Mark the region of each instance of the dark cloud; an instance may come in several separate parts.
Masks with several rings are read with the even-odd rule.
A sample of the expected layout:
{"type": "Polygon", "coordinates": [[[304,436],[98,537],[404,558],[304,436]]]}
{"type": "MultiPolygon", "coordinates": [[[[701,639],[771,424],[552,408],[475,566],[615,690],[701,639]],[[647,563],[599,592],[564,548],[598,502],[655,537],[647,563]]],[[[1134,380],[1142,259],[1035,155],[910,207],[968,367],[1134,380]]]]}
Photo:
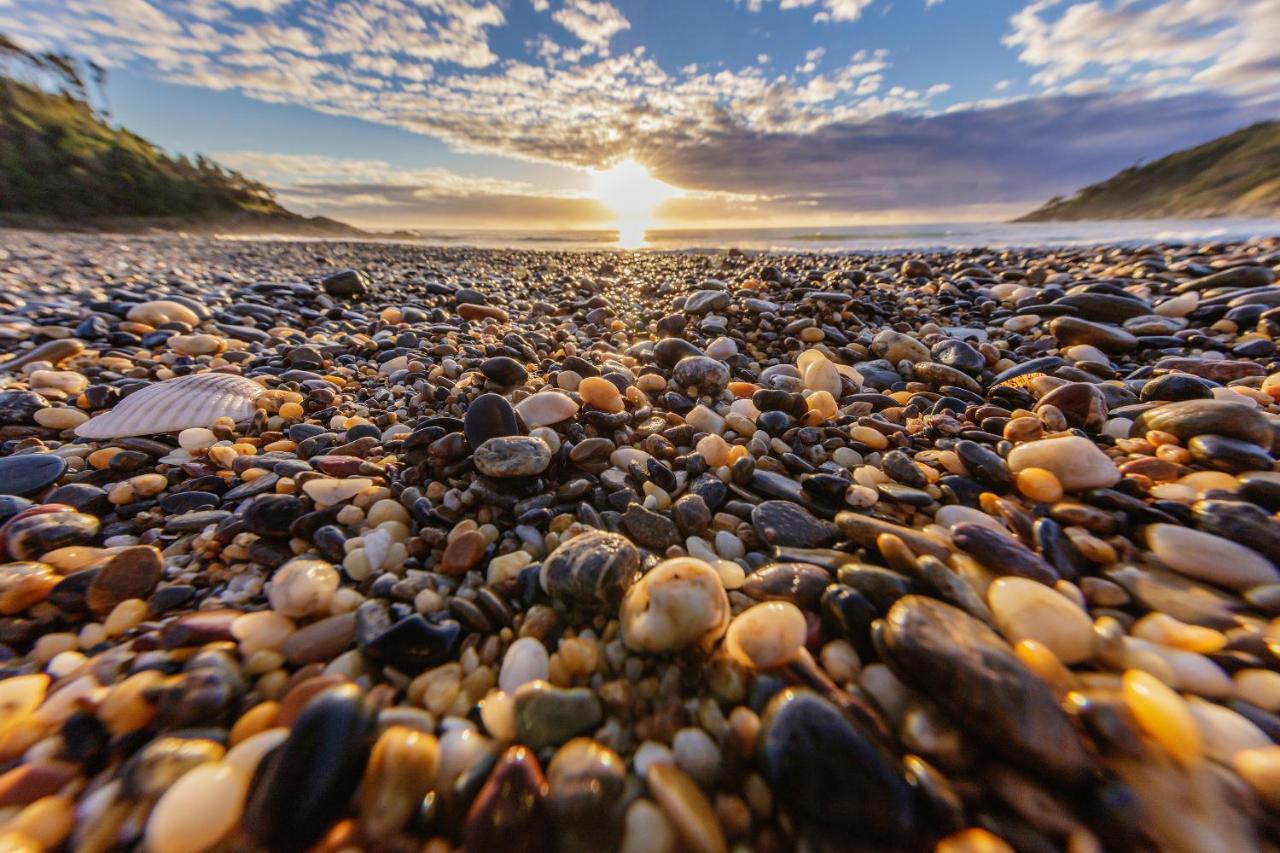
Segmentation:
{"type": "Polygon", "coordinates": [[[831,125],[807,134],[749,132],[726,124],[691,141],[670,145],[653,166],[657,176],[678,186],[701,190],[772,196],[773,205],[799,204],[821,210],[878,210],[992,204],[1035,203],[1106,177],[1121,169],[1209,139],[1279,113],[1278,101],[1260,105],[1202,93],[1155,99],[1109,94],[1036,98],[930,116],[891,114],[864,122],[831,125]]]}

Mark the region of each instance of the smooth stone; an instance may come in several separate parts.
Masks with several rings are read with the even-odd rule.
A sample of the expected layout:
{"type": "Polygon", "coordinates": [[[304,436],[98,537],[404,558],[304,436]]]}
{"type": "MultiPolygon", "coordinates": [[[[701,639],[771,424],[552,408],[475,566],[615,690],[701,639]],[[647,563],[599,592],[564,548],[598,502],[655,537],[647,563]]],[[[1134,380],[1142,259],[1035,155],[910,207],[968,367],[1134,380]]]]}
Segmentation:
{"type": "Polygon", "coordinates": [[[973,378],[957,369],[941,364],[930,362],[923,362],[915,365],[912,371],[912,378],[916,381],[930,384],[938,388],[945,386],[955,386],[974,393],[981,392],[981,387],[973,378]]]}
{"type": "Polygon", "coordinates": [[[505,398],[498,394],[488,393],[479,396],[469,406],[464,416],[464,432],[471,447],[476,450],[490,438],[519,435],[519,430],[515,410],[505,398]]]}
{"type": "Polygon", "coordinates": [[[835,524],[815,517],[801,506],[787,501],[769,500],[756,505],[751,512],[751,521],[757,535],[766,545],[814,548],[826,547],[834,543],[840,534],[835,524]]]}
{"type": "Polygon", "coordinates": [[[538,438],[519,436],[503,436],[488,439],[476,449],[473,460],[478,471],[488,476],[502,478],[533,476],[546,470],[551,463],[551,451],[545,442],[538,438]]]}
{"type": "Polygon", "coordinates": [[[99,616],[107,615],[115,606],[128,599],[145,599],[154,591],[162,575],[164,566],[159,550],[151,546],[142,545],[125,548],[109,559],[98,571],[87,591],[87,602],[90,609],[99,616]]]}
{"type": "Polygon", "coordinates": [[[979,374],[986,366],[986,359],[976,348],[964,341],[954,339],[935,343],[930,352],[932,359],[937,362],[973,375],[979,374]]]}
{"type": "Polygon", "coordinates": [[[1118,327],[1101,324],[1069,316],[1057,317],[1050,323],[1049,331],[1063,347],[1079,344],[1091,345],[1109,354],[1129,352],[1137,347],[1138,339],[1132,334],[1118,327]]]}
{"type": "Polygon", "coordinates": [[[1236,597],[1206,585],[1199,584],[1180,574],[1170,571],[1145,570],[1132,565],[1126,565],[1106,571],[1106,577],[1119,585],[1145,609],[1166,614],[1186,623],[1221,629],[1236,626],[1235,612],[1240,609],[1240,602],[1236,597]]]}
{"type": "Polygon", "coordinates": [[[683,557],[664,561],[642,576],[625,594],[619,613],[623,643],[635,651],[659,653],[675,651],[697,644],[706,647],[723,635],[729,623],[730,613],[728,598],[719,574],[712,566],[698,559],[683,557]]]}
{"type": "Polygon", "coordinates": [[[1107,401],[1097,386],[1084,382],[1073,382],[1058,387],[1041,397],[1036,406],[1038,414],[1043,407],[1052,406],[1060,410],[1071,427],[1089,430],[1098,430],[1106,419],[1108,410],[1107,401]]]}
{"type": "Polygon", "coordinates": [[[292,495],[274,494],[264,494],[256,497],[253,501],[241,514],[248,531],[263,536],[284,537],[289,535],[289,526],[307,512],[307,507],[302,501],[292,495]]]}
{"type": "Polygon", "coordinates": [[[147,850],[157,853],[198,853],[214,846],[234,829],[242,816],[245,795],[250,781],[244,772],[226,762],[212,762],[195,767],[182,776],[166,791],[152,810],[147,822],[145,833],[147,850]]]}
{"type": "Polygon", "coordinates": [[[630,503],[621,518],[621,523],[634,539],[644,546],[660,553],[672,546],[680,544],[681,540],[678,528],[670,518],[660,513],[648,509],[638,503],[630,503]]]}
{"type": "Polygon", "coordinates": [[[693,386],[706,393],[717,393],[725,388],[730,379],[730,371],[722,362],[704,355],[683,357],[673,368],[672,377],[681,388],[693,386]]]}
{"type": "Polygon", "coordinates": [[[688,313],[696,315],[722,311],[728,308],[731,302],[731,294],[722,290],[698,290],[687,297],[683,309],[688,313]]]}
{"type": "Polygon", "coordinates": [[[997,532],[984,525],[962,522],[951,528],[951,536],[956,546],[998,575],[1014,575],[1044,584],[1052,584],[1058,580],[1058,572],[1041,557],[1009,535],[997,532]]]}
{"type": "Polygon", "coordinates": [[[945,561],[951,556],[948,547],[938,540],[919,531],[885,520],[852,512],[839,512],[834,519],[843,534],[855,543],[868,548],[875,547],[878,536],[886,533],[898,536],[916,554],[929,554],[945,561]]]}
{"type": "Polygon", "coordinates": [[[745,577],[741,592],[758,601],[778,600],[790,602],[806,609],[811,609],[816,606],[824,590],[832,582],[831,572],[812,563],[798,562],[767,564],[745,577]]]}
{"type": "Polygon", "coordinates": [[[1260,554],[1246,547],[1214,534],[1169,524],[1153,524],[1146,528],[1147,543],[1154,555],[1164,564],[1183,575],[1238,591],[1243,591],[1255,586],[1280,582],[1280,571],[1260,554]]]}
{"type": "Polygon", "coordinates": [[[570,608],[591,612],[613,613],[635,580],[641,561],[640,551],[626,538],[614,533],[594,531],[578,535],[561,544],[543,561],[539,570],[539,584],[548,596],[570,608]]]}
{"type": "Polygon", "coordinates": [[[320,283],[325,292],[337,296],[360,296],[366,294],[369,290],[369,283],[367,278],[362,272],[351,269],[344,269],[326,276],[322,278],[320,283]]]}
{"type": "Polygon", "coordinates": [[[1149,314],[1150,307],[1138,299],[1103,293],[1086,293],[1073,293],[1055,300],[1051,304],[1057,306],[1065,306],[1074,309],[1080,317],[1086,320],[1105,323],[1122,323],[1133,318],[1149,314]]]}
{"type": "Polygon", "coordinates": [[[243,824],[251,839],[271,850],[301,853],[321,839],[332,824],[342,816],[363,775],[373,743],[377,715],[366,707],[362,693],[354,684],[330,688],[311,700],[296,720],[286,741],[262,761],[246,804],[243,824]]]}
{"type": "Polygon", "coordinates": [[[482,533],[475,530],[467,530],[455,536],[446,546],[439,565],[439,571],[450,576],[460,576],[478,565],[488,547],[488,542],[482,533]]]}
{"type": "Polygon", "coordinates": [[[1246,360],[1206,359],[1179,357],[1168,357],[1159,360],[1153,367],[1157,370],[1177,371],[1190,374],[1223,384],[1247,377],[1265,376],[1267,372],[1263,366],[1255,362],[1246,360]]]}
{"type": "Polygon", "coordinates": [[[74,339],[55,339],[43,343],[24,353],[8,361],[0,363],[0,371],[14,370],[36,362],[47,361],[55,365],[66,359],[79,354],[84,351],[85,347],[82,341],[74,339]]]}
{"type": "Polygon", "coordinates": [[[996,518],[980,510],[959,504],[952,504],[940,507],[934,516],[934,521],[942,526],[950,528],[962,523],[980,524],[1005,535],[1010,535],[1008,529],[996,518]]]}
{"type": "Polygon", "coordinates": [[[43,396],[30,391],[11,390],[0,392],[0,426],[33,425],[35,413],[48,407],[49,403],[43,396]]]}
{"type": "Polygon", "coordinates": [[[658,762],[649,766],[645,773],[646,786],[680,836],[682,842],[681,849],[696,853],[727,853],[728,847],[712,806],[695,782],[686,774],[673,764],[658,762]]]}
{"type": "Polygon", "coordinates": [[[351,646],[355,636],[356,614],[348,612],[326,617],[311,623],[291,634],[283,644],[281,651],[289,663],[300,665],[316,662],[329,662],[351,646]]]}
{"type": "Polygon", "coordinates": [[[1007,458],[1008,467],[1014,474],[1029,468],[1043,468],[1053,473],[1065,490],[1074,491],[1113,486],[1122,476],[1113,461],[1108,457],[1087,437],[1071,435],[1027,442],[1014,446],[1007,458]]]}
{"type": "Polygon", "coordinates": [[[546,803],[548,784],[533,752],[522,746],[512,746],[500,757],[472,802],[462,829],[464,849],[474,851],[500,850],[506,853],[542,853],[551,849],[551,822],[546,803]]]}
{"type": "MultiPolygon", "coordinates": [[[[373,481],[366,478],[352,478],[338,479],[328,477],[308,480],[301,488],[317,505],[330,506],[345,502],[371,486],[373,481]]],[[[230,499],[230,493],[223,498],[230,499]]],[[[260,476],[259,481],[266,478],[260,476]]]]}
{"type": "Polygon", "coordinates": [[[579,406],[568,395],[557,392],[540,392],[526,398],[515,405],[515,411],[527,427],[531,429],[542,426],[547,426],[562,422],[572,417],[578,412],[579,406]]]}
{"type": "Polygon", "coordinates": [[[100,527],[98,519],[86,513],[68,511],[69,507],[45,504],[27,509],[11,518],[0,531],[3,535],[0,540],[14,558],[22,560],[35,560],[47,552],[66,546],[87,544],[97,535],[100,527]]]}
{"type": "Polygon", "coordinates": [[[36,493],[51,485],[59,479],[67,469],[67,461],[62,457],[45,453],[32,453],[22,455],[0,458],[0,495],[28,496],[36,493]]]}
{"type": "Polygon", "coordinates": [[[1254,504],[1233,500],[1200,500],[1192,506],[1197,526],[1202,531],[1223,537],[1260,553],[1274,564],[1280,565],[1280,523],[1269,513],[1254,504]]]}
{"type": "Polygon", "coordinates": [[[1092,622],[1086,613],[1056,590],[1034,581],[1016,577],[997,578],[988,588],[987,599],[996,624],[1012,644],[1024,640],[1036,640],[1050,649],[1064,664],[1082,663],[1093,656],[1095,639],[1092,622]]]}
{"type": "Polygon", "coordinates": [[[480,364],[479,369],[487,378],[500,385],[508,386],[519,385],[525,382],[528,378],[528,373],[525,367],[514,359],[507,356],[496,356],[485,360],[480,364]]]}
{"type": "Polygon", "coordinates": [[[756,748],[765,778],[780,808],[794,819],[802,836],[819,842],[815,849],[841,848],[851,839],[905,849],[916,835],[920,806],[916,793],[908,786],[895,759],[875,739],[826,700],[806,690],[788,689],[775,696],[765,710],[756,748]]]}
{"type": "Polygon", "coordinates": [[[1227,436],[1204,434],[1192,438],[1187,444],[1187,448],[1196,460],[1207,467],[1235,473],[1249,471],[1272,471],[1275,460],[1268,452],[1258,445],[1227,436]]]}
{"type": "MultiPolygon", "coordinates": [[[[373,662],[388,665],[407,675],[415,676],[431,668],[448,662],[455,650],[462,634],[461,624],[454,620],[429,621],[421,614],[415,613],[394,621],[390,613],[377,601],[367,601],[358,608],[352,628],[358,647],[373,662]]],[[[344,624],[335,626],[335,632],[346,628],[344,624]]],[[[335,648],[340,635],[330,644],[335,648]]],[[[348,638],[342,648],[350,643],[348,638]]]]}
{"type": "Polygon", "coordinates": [[[1144,402],[1174,402],[1201,399],[1211,399],[1213,395],[1211,385],[1200,378],[1184,373],[1172,373],[1152,378],[1144,383],[1139,394],[1139,399],[1144,402]]]}
{"type": "Polygon", "coordinates": [[[562,828],[568,830],[581,826],[590,838],[610,837],[610,811],[623,794],[627,779],[627,770],[624,760],[612,750],[586,737],[571,740],[558,749],[547,768],[548,786],[547,806],[562,828]]]}
{"type": "Polygon", "coordinates": [[[898,679],[937,701],[947,713],[972,734],[1010,762],[1069,783],[1083,782],[1094,766],[1072,722],[1059,705],[1049,685],[1031,672],[996,632],[960,609],[933,599],[909,595],[898,600],[889,611],[881,637],[886,661],[898,679]]]}
{"type": "Polygon", "coordinates": [[[522,637],[514,641],[504,654],[498,678],[498,688],[504,692],[511,694],[524,684],[536,681],[546,681],[549,676],[549,656],[546,648],[540,640],[530,637],[522,637]]]}
{"type": "Polygon", "coordinates": [[[287,617],[299,618],[328,611],[329,604],[340,583],[340,577],[332,565],[324,560],[299,557],[290,560],[278,568],[272,576],[267,598],[273,610],[287,617]]]}
{"type": "Polygon", "coordinates": [[[654,346],[654,359],[658,366],[665,368],[672,368],[683,358],[705,354],[691,343],[683,338],[671,337],[658,341],[654,346]]]}
{"type": "Polygon", "coordinates": [[[1231,289],[1240,289],[1267,286],[1275,280],[1275,274],[1270,268],[1260,265],[1241,265],[1209,274],[1202,277],[1189,280],[1175,287],[1173,292],[1179,294],[1209,290],[1218,288],[1231,289]]]}
{"type": "Polygon", "coordinates": [[[899,361],[907,361],[913,364],[930,361],[930,350],[925,345],[909,335],[889,329],[885,329],[876,334],[871,343],[870,348],[875,355],[896,365],[899,361]]]}
{"type": "Polygon", "coordinates": [[[524,684],[514,693],[517,740],[535,749],[558,745],[576,736],[591,732],[603,719],[603,709],[595,693],[589,688],[560,688],[541,681],[524,684]]]}
{"type": "Polygon", "coordinates": [[[1197,399],[1169,403],[1144,412],[1136,418],[1133,435],[1140,436],[1151,430],[1168,432],[1185,441],[1203,434],[1224,435],[1255,444],[1269,450],[1273,440],[1273,430],[1267,417],[1256,409],[1244,404],[1212,399],[1197,399]]]}

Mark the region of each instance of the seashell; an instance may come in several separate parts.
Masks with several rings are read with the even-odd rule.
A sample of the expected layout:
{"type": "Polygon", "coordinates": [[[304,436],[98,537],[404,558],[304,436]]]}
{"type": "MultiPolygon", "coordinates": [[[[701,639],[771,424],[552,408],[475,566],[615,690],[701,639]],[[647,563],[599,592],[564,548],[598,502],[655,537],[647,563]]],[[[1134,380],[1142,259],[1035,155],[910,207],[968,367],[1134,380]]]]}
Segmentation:
{"type": "Polygon", "coordinates": [[[1048,375],[1039,371],[1016,376],[992,386],[992,390],[1002,387],[1008,387],[1018,389],[1026,389],[1040,379],[1048,375]]]}
{"type": "Polygon", "coordinates": [[[82,438],[103,439],[177,432],[192,427],[208,427],[222,416],[238,421],[251,417],[255,410],[255,401],[264,391],[263,387],[253,380],[234,374],[208,372],[160,382],[128,396],[106,414],[93,418],[76,428],[76,434],[82,438]]]}

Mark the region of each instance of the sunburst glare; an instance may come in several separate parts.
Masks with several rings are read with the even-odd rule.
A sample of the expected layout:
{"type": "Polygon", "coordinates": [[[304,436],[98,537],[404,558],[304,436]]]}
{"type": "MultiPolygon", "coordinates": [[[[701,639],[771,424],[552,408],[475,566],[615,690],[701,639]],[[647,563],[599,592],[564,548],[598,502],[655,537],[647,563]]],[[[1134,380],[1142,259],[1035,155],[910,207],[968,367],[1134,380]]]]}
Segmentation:
{"type": "Polygon", "coordinates": [[[655,225],[655,211],[665,201],[680,194],[678,189],[652,176],[645,166],[633,159],[627,159],[607,170],[592,171],[592,194],[615,214],[614,224],[618,231],[617,244],[624,248],[634,248],[646,244],[646,230],[655,225]]]}

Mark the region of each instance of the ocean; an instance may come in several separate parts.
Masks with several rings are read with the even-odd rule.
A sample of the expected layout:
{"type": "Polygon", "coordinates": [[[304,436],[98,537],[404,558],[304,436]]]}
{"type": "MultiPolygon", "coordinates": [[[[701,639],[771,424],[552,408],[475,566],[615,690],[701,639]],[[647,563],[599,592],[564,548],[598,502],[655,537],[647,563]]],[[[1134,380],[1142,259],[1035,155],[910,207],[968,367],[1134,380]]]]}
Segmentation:
{"type": "Polygon", "coordinates": [[[1280,237],[1280,219],[1211,219],[1203,220],[1155,220],[1095,222],[1019,223],[947,223],[805,228],[681,229],[653,229],[620,243],[616,230],[497,231],[423,230],[419,239],[395,241],[429,245],[558,250],[636,249],[650,251],[720,251],[737,248],[746,251],[853,253],[903,250],[1042,247],[1105,244],[1130,245],[1152,242],[1181,243],[1236,240],[1257,237],[1280,237]]]}

